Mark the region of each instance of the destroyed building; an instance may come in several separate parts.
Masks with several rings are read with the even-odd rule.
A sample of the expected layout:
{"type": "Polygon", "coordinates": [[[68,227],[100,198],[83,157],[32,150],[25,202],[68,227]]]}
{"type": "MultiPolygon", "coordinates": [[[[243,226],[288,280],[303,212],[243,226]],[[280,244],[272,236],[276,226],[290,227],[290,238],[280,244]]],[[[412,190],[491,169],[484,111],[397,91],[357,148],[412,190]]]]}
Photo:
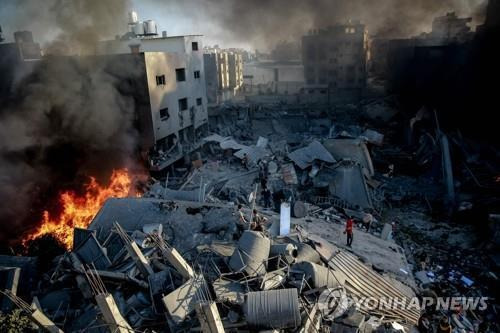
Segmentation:
{"type": "Polygon", "coordinates": [[[12,93],[15,88],[16,84],[19,84],[19,80],[32,70],[38,60],[42,57],[40,45],[34,41],[32,32],[28,31],[18,31],[14,33],[14,42],[9,42],[1,43],[4,41],[0,26],[0,71],[2,74],[0,78],[0,102],[5,101],[12,97],[12,93]]]}
{"type": "MultiPolygon", "coordinates": [[[[468,94],[472,84],[477,83],[488,68],[494,75],[499,67],[491,46],[498,43],[499,30],[494,18],[500,1],[490,1],[485,25],[472,34],[467,25],[469,21],[450,14],[435,19],[432,32],[419,37],[372,41],[372,69],[396,88],[383,91],[374,86],[367,70],[367,31],[365,25],[353,21],[314,31],[303,37],[303,65],[295,59],[265,59],[242,63],[243,51],[202,48],[202,36],[159,36],[154,20],[139,21],[136,13],[130,12],[128,33],[98,44],[97,55],[70,57],[53,56],[37,60],[40,64],[76,64],[78,68],[107,73],[136,112],[134,120],[148,164],[139,181],[131,181],[133,171],[123,171],[126,179],[119,192],[90,176],[94,186],[71,191],[68,184],[53,184],[59,195],[47,206],[35,237],[21,236],[19,247],[5,247],[0,258],[0,331],[14,322],[24,331],[73,332],[341,332],[364,333],[457,332],[492,333],[500,330],[497,283],[500,275],[499,142],[472,134],[471,125],[489,118],[471,119],[494,109],[495,87],[480,82],[473,92],[487,99],[465,113],[451,113],[468,94]],[[50,232],[63,221],[69,233],[50,232]],[[464,124],[455,120],[472,118],[464,124]]],[[[71,157],[63,153],[56,161],[66,167],[71,157]]]]}
{"type": "Polygon", "coordinates": [[[359,22],[350,22],[346,24],[339,24],[323,29],[313,30],[307,35],[302,38],[302,56],[304,67],[304,74],[306,85],[305,89],[312,89],[321,90],[333,98],[341,99],[358,98],[361,94],[366,85],[367,39],[367,32],[364,25],[359,22]]]}
{"type": "Polygon", "coordinates": [[[206,84],[208,103],[217,104],[233,98],[239,91],[242,87],[243,83],[243,61],[242,54],[237,51],[230,51],[217,48],[205,48],[204,51],[203,58],[206,76],[205,78],[206,84]]]}
{"type": "Polygon", "coordinates": [[[153,150],[150,161],[152,170],[162,170],[192,151],[199,147],[200,139],[207,131],[207,96],[205,84],[205,75],[203,63],[203,50],[202,39],[200,35],[182,36],[157,36],[157,28],[155,22],[150,20],[143,23],[137,20],[137,15],[133,11],[130,18],[129,27],[131,31],[119,39],[100,42],[96,53],[104,55],[114,55],[118,58],[125,54],[131,54],[141,58],[143,65],[142,71],[147,83],[147,94],[149,101],[149,114],[144,114],[143,121],[144,139],[153,150]]]}
{"type": "Polygon", "coordinates": [[[298,94],[304,86],[303,67],[302,63],[298,60],[293,60],[283,61],[270,60],[264,61],[256,61],[251,63],[245,64],[245,93],[250,94],[255,93],[259,94],[290,95],[298,94]]]}

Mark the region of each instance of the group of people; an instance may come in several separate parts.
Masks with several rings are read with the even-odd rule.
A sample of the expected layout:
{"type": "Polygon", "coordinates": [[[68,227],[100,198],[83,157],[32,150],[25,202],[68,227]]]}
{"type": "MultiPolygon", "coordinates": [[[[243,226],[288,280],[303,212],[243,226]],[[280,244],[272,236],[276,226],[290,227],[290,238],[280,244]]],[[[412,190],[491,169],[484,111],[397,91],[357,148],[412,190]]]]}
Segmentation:
{"type": "Polygon", "coordinates": [[[252,210],[251,218],[249,219],[246,217],[241,204],[239,204],[237,210],[239,217],[239,222],[238,224],[242,232],[244,230],[260,231],[264,231],[264,227],[267,225],[268,219],[262,215],[258,213],[257,209],[252,210]]]}
{"type": "MultiPolygon", "coordinates": [[[[259,173],[260,185],[262,189],[261,196],[264,208],[270,208],[272,204],[272,200],[278,198],[278,194],[273,195],[273,194],[267,185],[267,164],[260,160],[258,164],[259,168],[259,173]]],[[[253,209],[251,221],[248,222],[242,211],[242,206],[238,204],[238,210],[240,217],[240,224],[243,226],[249,226],[249,229],[259,231],[263,231],[263,226],[267,223],[267,219],[258,213],[256,209],[253,209]]],[[[346,221],[344,233],[346,236],[346,242],[347,246],[351,247],[353,242],[354,216],[350,215],[349,216],[346,221]]],[[[373,215],[368,212],[365,212],[361,220],[368,233],[374,219],[373,215]]],[[[247,170],[249,169],[249,156],[245,153],[241,161],[243,167],[247,170]]]]}
{"type": "MultiPolygon", "coordinates": [[[[355,219],[354,221],[354,216],[351,215],[347,218],[345,227],[344,234],[346,234],[346,242],[347,246],[351,247],[352,246],[353,238],[353,231],[354,225],[355,219]]],[[[372,214],[368,212],[365,212],[361,220],[362,223],[367,232],[369,232],[372,224],[374,220],[374,218],[372,214]]]]}

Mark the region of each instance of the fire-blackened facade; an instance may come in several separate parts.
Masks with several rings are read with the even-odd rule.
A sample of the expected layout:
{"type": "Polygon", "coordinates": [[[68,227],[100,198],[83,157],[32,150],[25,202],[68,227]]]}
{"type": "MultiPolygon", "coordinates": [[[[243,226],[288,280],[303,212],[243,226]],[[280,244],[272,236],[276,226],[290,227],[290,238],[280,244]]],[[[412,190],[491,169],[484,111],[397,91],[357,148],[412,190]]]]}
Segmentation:
{"type": "Polygon", "coordinates": [[[365,88],[366,82],[367,38],[367,32],[364,25],[358,22],[350,22],[347,24],[338,24],[324,29],[312,30],[309,35],[303,36],[302,41],[302,48],[304,68],[304,74],[306,86],[311,86],[327,88],[330,95],[339,95],[350,92],[359,93],[365,88]]]}

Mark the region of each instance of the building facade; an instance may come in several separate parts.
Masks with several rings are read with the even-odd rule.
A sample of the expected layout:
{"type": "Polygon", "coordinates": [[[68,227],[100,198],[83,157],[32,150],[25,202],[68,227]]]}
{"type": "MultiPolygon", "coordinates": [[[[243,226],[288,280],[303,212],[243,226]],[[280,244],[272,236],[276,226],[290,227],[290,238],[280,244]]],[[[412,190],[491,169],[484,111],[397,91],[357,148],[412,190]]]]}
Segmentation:
{"type": "Polygon", "coordinates": [[[243,58],[241,53],[228,51],[217,48],[213,49],[205,49],[204,58],[204,65],[206,73],[206,81],[207,99],[210,104],[217,104],[230,99],[236,95],[243,86],[243,58]]]}
{"type": "Polygon", "coordinates": [[[103,55],[135,54],[144,59],[144,68],[149,98],[149,107],[148,114],[143,116],[142,126],[146,141],[152,149],[151,155],[152,170],[162,170],[186,154],[198,148],[201,143],[200,139],[208,131],[207,97],[203,56],[202,40],[200,35],[185,36],[120,39],[102,42],[97,46],[97,54],[103,55]]]}
{"type": "Polygon", "coordinates": [[[14,33],[14,41],[2,43],[1,28],[0,29],[0,101],[9,99],[18,81],[19,81],[32,71],[37,62],[41,59],[42,55],[41,49],[39,44],[34,42],[32,33],[28,31],[18,31],[14,33]]]}
{"type": "Polygon", "coordinates": [[[236,92],[242,87],[243,81],[243,63],[241,54],[232,52],[228,54],[228,65],[229,87],[230,89],[236,92]]]}
{"type": "Polygon", "coordinates": [[[359,23],[349,23],[347,24],[338,24],[324,29],[314,30],[302,38],[302,56],[304,67],[304,77],[306,86],[317,87],[320,89],[328,89],[329,95],[336,95],[348,92],[358,93],[365,88],[367,75],[366,73],[367,51],[367,32],[364,25],[359,23]]]}

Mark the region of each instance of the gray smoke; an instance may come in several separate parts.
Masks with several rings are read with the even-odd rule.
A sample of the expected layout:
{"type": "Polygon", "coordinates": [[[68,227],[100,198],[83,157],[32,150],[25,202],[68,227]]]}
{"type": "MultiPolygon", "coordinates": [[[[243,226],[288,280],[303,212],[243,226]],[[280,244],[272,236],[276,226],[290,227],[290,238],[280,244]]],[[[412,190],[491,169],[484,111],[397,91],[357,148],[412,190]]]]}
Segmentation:
{"type": "Polygon", "coordinates": [[[138,74],[142,69],[127,63],[117,63],[114,59],[106,57],[69,57],[60,55],[77,54],[92,54],[97,40],[110,37],[126,28],[126,14],[129,8],[127,0],[19,0],[14,7],[11,3],[1,3],[0,8],[2,27],[13,21],[14,29],[28,29],[36,27],[35,36],[51,37],[42,46],[50,56],[35,66],[31,72],[17,81],[11,102],[0,106],[0,219],[3,228],[0,234],[0,240],[15,238],[38,222],[43,209],[57,209],[56,199],[59,191],[83,185],[90,174],[104,180],[108,178],[113,168],[134,166],[133,153],[137,145],[137,134],[133,127],[135,106],[131,91],[132,87],[124,83],[119,73],[137,68],[138,74]],[[41,20],[32,24],[34,16],[28,16],[38,11],[41,20]]]}
{"type": "MultiPolygon", "coordinates": [[[[311,28],[321,28],[336,23],[343,23],[350,19],[359,20],[367,25],[370,34],[387,37],[406,37],[418,34],[425,30],[429,31],[433,18],[442,15],[450,11],[455,11],[458,15],[473,16],[475,23],[482,23],[484,12],[484,4],[488,0],[303,0],[185,0],[181,2],[174,0],[154,0],[154,6],[164,6],[165,11],[173,7],[180,7],[185,15],[196,16],[198,22],[212,22],[219,28],[216,38],[224,39],[227,44],[243,40],[260,49],[272,47],[280,40],[297,40],[311,28]]],[[[204,34],[211,34],[213,31],[199,31],[204,34]]]]}

